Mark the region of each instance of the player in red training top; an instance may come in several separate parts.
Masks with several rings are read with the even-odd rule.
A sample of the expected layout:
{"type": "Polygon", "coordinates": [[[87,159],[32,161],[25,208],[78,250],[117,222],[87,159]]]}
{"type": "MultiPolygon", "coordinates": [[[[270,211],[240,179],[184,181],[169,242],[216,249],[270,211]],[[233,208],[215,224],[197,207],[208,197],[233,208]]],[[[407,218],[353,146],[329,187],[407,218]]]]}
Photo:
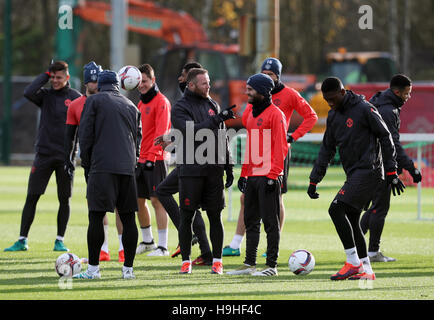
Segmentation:
{"type": "Polygon", "coordinates": [[[267,75],[260,73],[250,77],[247,81],[246,91],[249,104],[243,114],[243,124],[247,131],[245,159],[242,168],[241,176],[238,182],[238,188],[245,196],[244,222],[246,227],[246,254],[243,266],[235,271],[228,272],[228,274],[251,274],[255,276],[272,276],[277,275],[277,262],[280,238],[280,207],[279,202],[281,191],[281,176],[283,175],[284,163],[288,150],[286,139],[287,130],[285,117],[282,111],[271,102],[271,91],[274,87],[273,80],[267,75]],[[261,219],[263,223],[267,241],[266,266],[262,271],[256,271],[256,255],[260,237],[261,219]]]}
{"type": "Polygon", "coordinates": [[[153,250],[149,255],[152,256],[168,256],[168,217],[167,213],[155,194],[157,185],[166,178],[168,170],[168,164],[167,160],[170,155],[159,145],[154,145],[154,138],[168,133],[170,129],[170,121],[171,105],[169,101],[158,89],[153,68],[148,64],[144,64],[138,67],[142,74],[142,80],[138,88],[139,92],[141,93],[138,108],[141,113],[142,127],[142,138],[139,161],[136,170],[136,174],[138,197],[138,218],[142,234],[143,240],[137,248],[136,253],[139,254],[153,250]],[[152,234],[150,210],[147,204],[146,199],[150,200],[155,211],[158,231],[158,247],[155,246],[152,234]]]}
{"type": "MultiPolygon", "coordinates": [[[[84,95],[72,101],[68,109],[66,122],[65,143],[65,152],[66,156],[65,163],[65,169],[71,178],[75,169],[75,159],[77,148],[77,134],[83,108],[87,98],[88,97],[98,92],[98,85],[97,83],[98,75],[102,70],[101,66],[96,64],[93,60],[83,67],[83,78],[86,91],[84,95]]],[[[110,258],[108,246],[108,220],[107,215],[103,218],[104,228],[104,243],[101,249],[100,256],[100,261],[110,261],[110,258]]],[[[122,241],[122,224],[116,210],[116,226],[118,231],[119,243],[118,258],[119,262],[124,262],[124,251],[122,241]]]]}
{"type": "MultiPolygon", "coordinates": [[[[288,129],[293,112],[296,111],[304,120],[293,133],[287,133],[287,142],[290,144],[296,141],[312,129],[318,119],[317,114],[304,98],[294,89],[286,86],[281,82],[280,78],[282,70],[282,64],[277,58],[266,58],[261,67],[261,72],[271,77],[274,83],[274,88],[271,92],[273,104],[280,108],[286,117],[286,124],[288,129]]],[[[240,256],[240,246],[245,232],[244,219],[244,195],[242,194],[240,198],[241,203],[236,232],[230,244],[223,249],[223,256],[240,256]]],[[[283,204],[282,195],[287,192],[287,183],[289,166],[291,155],[290,148],[285,159],[284,172],[282,179],[282,187],[280,199],[280,228],[283,228],[285,217],[285,208],[283,204]]]]}

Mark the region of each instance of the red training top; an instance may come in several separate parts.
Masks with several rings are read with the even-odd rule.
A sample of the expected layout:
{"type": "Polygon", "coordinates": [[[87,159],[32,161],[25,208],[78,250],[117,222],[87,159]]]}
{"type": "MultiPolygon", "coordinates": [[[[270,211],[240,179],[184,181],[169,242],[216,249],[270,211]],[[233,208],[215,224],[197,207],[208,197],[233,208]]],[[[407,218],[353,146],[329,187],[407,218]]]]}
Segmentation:
{"type": "Polygon", "coordinates": [[[293,139],[295,141],[303,136],[313,128],[318,119],[316,112],[314,110],[308,103],[295,89],[285,86],[282,90],[272,95],[272,102],[278,107],[282,110],[285,115],[287,128],[289,128],[290,120],[294,110],[304,119],[300,125],[292,134],[293,139]]]}
{"type": "Polygon", "coordinates": [[[159,91],[154,98],[150,102],[146,104],[139,100],[138,108],[141,113],[142,129],[142,138],[139,162],[143,163],[147,161],[166,160],[170,156],[168,152],[165,152],[161,146],[154,146],[154,140],[155,138],[169,132],[171,125],[170,119],[171,105],[168,99],[159,91]]]}
{"type": "Polygon", "coordinates": [[[84,105],[87,97],[84,95],[73,100],[70,104],[67,111],[67,117],[66,124],[69,125],[78,125],[80,124],[80,120],[84,105]]]}
{"type": "Polygon", "coordinates": [[[266,108],[260,115],[255,118],[252,113],[252,105],[248,104],[242,116],[242,122],[247,131],[247,138],[245,150],[245,159],[242,168],[241,177],[258,176],[264,176],[275,180],[282,172],[284,168],[284,160],[288,152],[288,145],[286,141],[287,126],[285,116],[281,110],[273,104],[266,108]]]}

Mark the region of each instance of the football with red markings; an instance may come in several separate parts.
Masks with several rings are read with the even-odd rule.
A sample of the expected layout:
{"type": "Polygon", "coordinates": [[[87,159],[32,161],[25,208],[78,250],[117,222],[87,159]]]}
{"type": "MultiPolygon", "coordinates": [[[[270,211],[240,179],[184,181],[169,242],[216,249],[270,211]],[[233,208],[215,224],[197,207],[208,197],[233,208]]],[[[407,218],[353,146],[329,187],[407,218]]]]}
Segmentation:
{"type": "Polygon", "coordinates": [[[71,277],[76,274],[78,274],[81,270],[81,259],[76,255],[72,253],[64,253],[57,258],[55,264],[55,269],[58,275],[62,277],[71,277]]]}
{"type": "Polygon", "coordinates": [[[314,269],[315,265],[315,259],[313,255],[309,251],[302,249],[293,252],[289,258],[288,263],[289,269],[296,275],[306,275],[308,274],[314,269]]]}
{"type": "Polygon", "coordinates": [[[123,67],[119,70],[118,75],[122,89],[127,90],[132,90],[136,89],[142,80],[142,75],[138,68],[134,66],[128,65],[123,67]]]}

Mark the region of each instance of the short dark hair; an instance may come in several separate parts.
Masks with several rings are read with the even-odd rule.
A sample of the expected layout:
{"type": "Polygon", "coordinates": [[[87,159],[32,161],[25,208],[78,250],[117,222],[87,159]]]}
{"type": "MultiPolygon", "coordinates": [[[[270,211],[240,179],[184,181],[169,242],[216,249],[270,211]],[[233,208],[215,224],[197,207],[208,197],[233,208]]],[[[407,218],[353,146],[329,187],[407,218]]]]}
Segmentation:
{"type": "Polygon", "coordinates": [[[326,79],[325,79],[322,84],[321,86],[321,90],[323,93],[340,91],[340,90],[344,88],[344,87],[341,80],[339,78],[335,77],[330,77],[326,79]]]}
{"type": "Polygon", "coordinates": [[[186,82],[188,83],[196,79],[197,76],[201,74],[206,74],[209,72],[205,69],[201,68],[193,68],[188,72],[186,82]]]}
{"type": "Polygon", "coordinates": [[[198,68],[202,69],[203,68],[201,64],[197,62],[190,62],[186,63],[183,67],[183,69],[187,72],[192,69],[194,68],[198,68]]]}
{"type": "Polygon", "coordinates": [[[154,70],[150,64],[143,64],[138,67],[138,68],[140,72],[146,74],[147,77],[151,79],[155,77],[155,73],[154,70]]]}
{"type": "Polygon", "coordinates": [[[65,71],[67,74],[68,72],[68,63],[64,62],[66,61],[59,61],[61,60],[53,62],[50,66],[49,69],[50,72],[65,71]]]}
{"type": "Polygon", "coordinates": [[[411,79],[408,77],[402,74],[398,74],[394,76],[393,76],[390,83],[390,88],[393,89],[401,91],[405,89],[407,87],[412,85],[411,79]]]}

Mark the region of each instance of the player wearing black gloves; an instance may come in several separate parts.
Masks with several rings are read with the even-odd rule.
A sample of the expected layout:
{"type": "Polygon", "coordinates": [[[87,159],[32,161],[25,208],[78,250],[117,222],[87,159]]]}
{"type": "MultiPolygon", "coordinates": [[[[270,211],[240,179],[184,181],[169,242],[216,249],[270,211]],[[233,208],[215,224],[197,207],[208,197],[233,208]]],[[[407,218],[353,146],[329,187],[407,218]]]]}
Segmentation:
{"type": "Polygon", "coordinates": [[[387,176],[387,180],[378,185],[371,207],[365,213],[362,217],[361,222],[362,231],[366,234],[369,229],[369,241],[368,254],[372,262],[389,262],[397,260],[390,257],[384,256],[380,250],[380,241],[387,214],[390,207],[391,191],[394,195],[402,193],[403,189],[402,182],[397,178],[404,168],[411,174],[414,183],[419,183],[422,179],[421,173],[415,166],[413,162],[405,152],[401,145],[399,132],[400,126],[400,115],[402,107],[410,97],[412,86],[411,80],[407,77],[403,75],[396,75],[391,80],[389,89],[377,93],[371,98],[370,102],[377,107],[379,112],[388,128],[392,136],[393,141],[395,145],[397,155],[396,157],[398,168],[396,173],[387,176]]]}
{"type": "Polygon", "coordinates": [[[204,69],[194,68],[189,71],[187,78],[187,87],[182,98],[175,103],[171,115],[172,127],[182,132],[182,141],[174,142],[182,146],[182,152],[179,152],[180,156],[177,160],[177,168],[179,176],[179,197],[180,211],[179,242],[183,261],[180,273],[191,273],[192,264],[190,259],[192,234],[192,223],[196,210],[200,207],[207,212],[210,224],[210,236],[213,258],[212,273],[221,274],[223,270],[222,259],[222,252],[224,231],[221,219],[221,212],[224,207],[224,189],[223,176],[225,169],[232,166],[229,151],[227,138],[221,140],[221,133],[225,133],[225,120],[235,118],[231,107],[222,111],[220,107],[209,95],[210,86],[208,72],[204,69]],[[216,142],[214,150],[209,150],[215,156],[211,159],[208,155],[199,161],[196,152],[203,142],[196,139],[191,142],[191,135],[195,135],[201,129],[210,129],[216,142]]]}
{"type": "Polygon", "coordinates": [[[261,73],[252,76],[247,80],[246,91],[249,104],[243,115],[243,125],[247,130],[246,151],[245,158],[242,168],[241,176],[238,181],[238,187],[244,194],[244,222],[246,229],[246,255],[243,266],[236,270],[227,273],[232,275],[249,274],[256,276],[277,276],[277,260],[279,252],[280,232],[280,204],[281,186],[285,159],[288,152],[288,145],[286,141],[287,126],[284,114],[271,100],[271,91],[274,86],[273,80],[267,75],[261,73]],[[256,272],[256,258],[260,235],[261,221],[262,220],[267,237],[266,265],[264,269],[256,272]],[[261,159],[257,159],[257,155],[262,155],[261,159]]]}
{"type": "Polygon", "coordinates": [[[344,248],[347,258],[345,265],[340,271],[331,276],[331,280],[358,279],[365,279],[374,280],[375,276],[372,270],[368,256],[364,236],[359,223],[361,211],[372,199],[377,185],[384,179],[383,170],[383,164],[386,172],[386,181],[396,188],[398,195],[402,192],[404,187],[396,174],[397,166],[395,149],[391,135],[376,108],[362,97],[350,91],[346,91],[338,78],[327,78],[322,84],[321,90],[324,98],[331,108],[328,115],[326,129],[318,157],[311,172],[308,193],[310,198],[315,199],[320,197],[316,190],[317,184],[324,178],[329,163],[333,158],[338,147],[339,153],[346,176],[346,181],[330,205],[329,213],[344,248]]]}
{"type": "Polygon", "coordinates": [[[141,151],[136,173],[136,179],[138,194],[138,218],[143,240],[137,248],[136,254],[140,254],[152,250],[148,255],[153,256],[168,256],[168,216],[165,209],[157,198],[155,191],[160,182],[164,180],[167,176],[169,155],[161,146],[154,144],[154,139],[161,135],[167,134],[170,128],[170,119],[171,105],[166,96],[159,91],[156,81],[154,69],[148,64],[144,64],[138,67],[142,75],[142,80],[137,88],[140,93],[140,100],[138,104],[138,108],[141,113],[142,127],[142,134],[141,151]],[[158,231],[158,246],[155,246],[151,227],[151,215],[147,200],[149,200],[154,208],[158,231]]]}

